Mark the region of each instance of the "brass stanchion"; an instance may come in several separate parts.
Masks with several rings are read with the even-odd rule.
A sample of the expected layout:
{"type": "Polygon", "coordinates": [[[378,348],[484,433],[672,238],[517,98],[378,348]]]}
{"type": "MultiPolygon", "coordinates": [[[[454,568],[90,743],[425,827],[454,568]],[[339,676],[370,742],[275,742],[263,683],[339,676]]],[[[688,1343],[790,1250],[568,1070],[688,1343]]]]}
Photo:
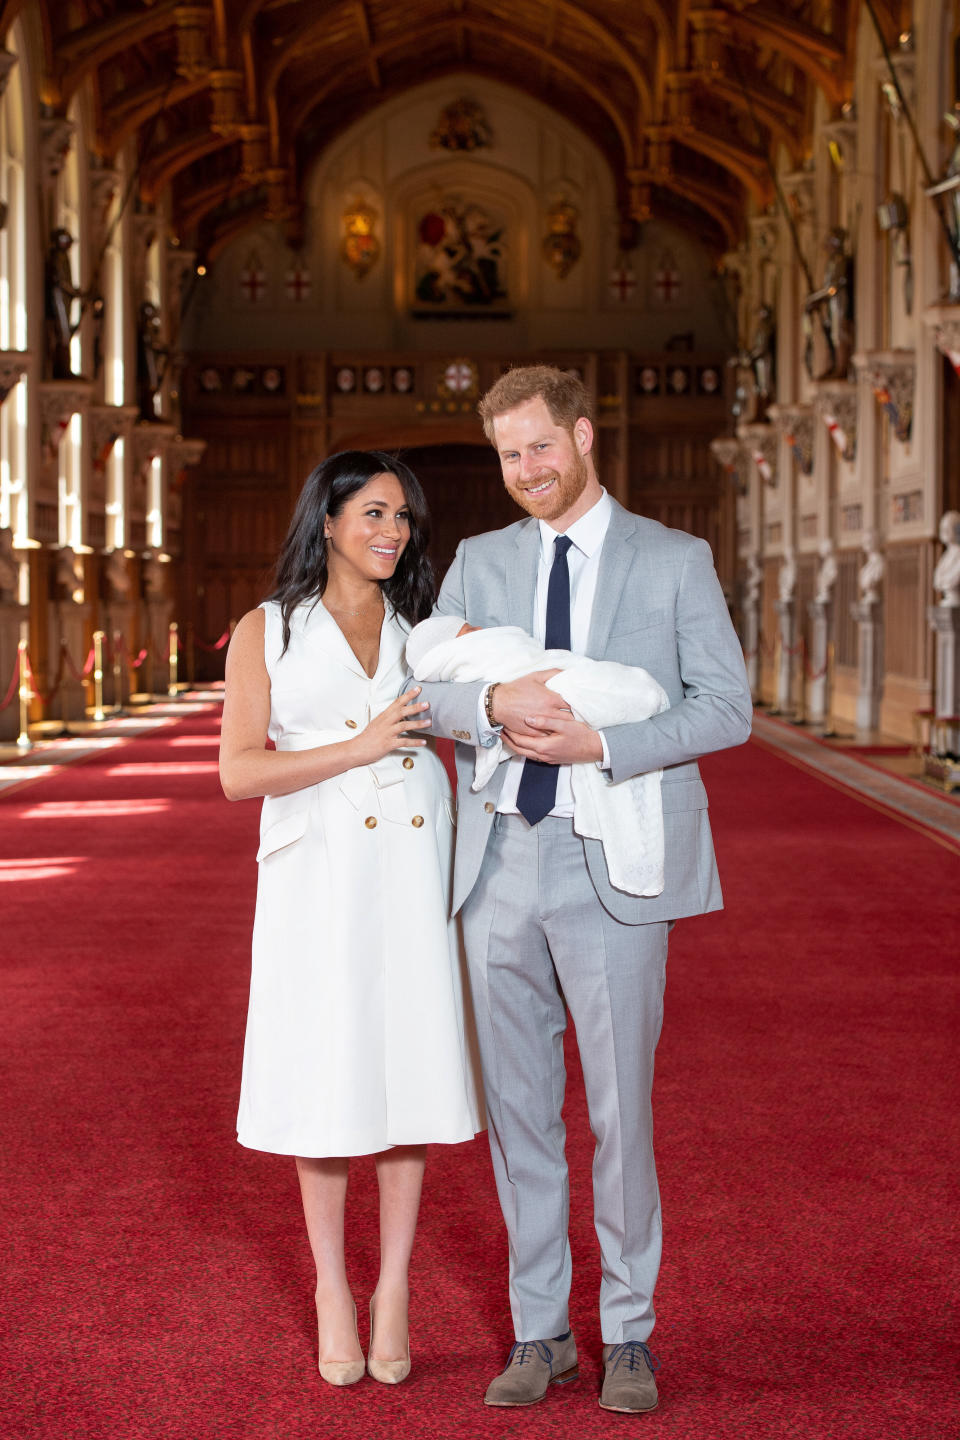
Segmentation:
{"type": "Polygon", "coordinates": [[[193,622],[188,620],[187,626],[186,649],[186,662],[187,682],[192,690],[195,686],[195,632],[193,622]]]}
{"type": "Polygon", "coordinates": [[[114,709],[118,713],[123,711],[123,676],[121,651],[122,631],[116,630],[113,634],[113,654],[112,671],[114,695],[114,709]]]}
{"type": "Polygon", "coordinates": [[[16,744],[19,751],[26,752],[34,748],[28,732],[29,718],[29,706],[33,695],[29,680],[29,670],[27,656],[27,641],[22,639],[18,643],[19,689],[19,732],[16,744]]]}
{"type": "Polygon", "coordinates": [[[780,668],[782,645],[782,638],[778,624],[775,634],[773,662],[773,703],[769,713],[776,716],[781,714],[780,702],[780,668]]]}
{"type": "Polygon", "coordinates": [[[169,629],[169,669],[168,696],[176,698],[177,692],[178,644],[178,626],[176,622],[171,622],[169,629]]]}
{"type": "Polygon", "coordinates": [[[103,703],[103,642],[105,637],[103,630],[96,630],[93,635],[94,663],[93,671],[94,693],[94,711],[93,718],[95,722],[103,722],[106,718],[103,703]]]}

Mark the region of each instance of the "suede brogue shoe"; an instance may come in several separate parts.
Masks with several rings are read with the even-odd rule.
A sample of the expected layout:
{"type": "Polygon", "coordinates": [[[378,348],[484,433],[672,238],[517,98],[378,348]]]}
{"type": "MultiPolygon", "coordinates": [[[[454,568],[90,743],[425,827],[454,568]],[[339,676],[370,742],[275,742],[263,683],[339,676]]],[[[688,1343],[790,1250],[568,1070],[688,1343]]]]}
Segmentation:
{"type": "Polygon", "coordinates": [[[604,1378],[599,1403],[602,1408],[622,1413],[641,1413],[654,1410],[658,1404],[658,1393],[653,1371],[660,1366],[651,1355],[647,1345],[640,1341],[628,1341],[613,1345],[603,1345],[604,1378]]]}
{"type": "Polygon", "coordinates": [[[576,1379],[579,1373],[575,1340],[571,1331],[564,1336],[549,1340],[517,1342],[512,1346],[506,1367],[489,1385],[484,1398],[485,1405],[515,1407],[532,1405],[542,1400],[551,1384],[564,1384],[576,1379]]]}

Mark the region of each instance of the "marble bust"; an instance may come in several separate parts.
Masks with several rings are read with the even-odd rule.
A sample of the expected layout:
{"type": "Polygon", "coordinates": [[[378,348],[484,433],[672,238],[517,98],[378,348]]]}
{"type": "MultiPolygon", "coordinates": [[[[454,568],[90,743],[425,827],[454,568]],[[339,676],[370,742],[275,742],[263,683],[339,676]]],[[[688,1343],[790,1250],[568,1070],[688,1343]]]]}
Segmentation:
{"type": "Polygon", "coordinates": [[[952,510],[944,513],[941,519],[939,529],[939,537],[945,548],[935,568],[933,575],[933,587],[940,592],[938,602],[941,606],[954,607],[960,605],[960,511],[952,510]]]}
{"type": "Polygon", "coordinates": [[[858,573],[858,584],[861,603],[876,603],[879,599],[879,588],[883,581],[885,570],[885,560],[879,548],[878,538],[875,531],[868,531],[864,536],[861,548],[866,558],[858,573]]]}

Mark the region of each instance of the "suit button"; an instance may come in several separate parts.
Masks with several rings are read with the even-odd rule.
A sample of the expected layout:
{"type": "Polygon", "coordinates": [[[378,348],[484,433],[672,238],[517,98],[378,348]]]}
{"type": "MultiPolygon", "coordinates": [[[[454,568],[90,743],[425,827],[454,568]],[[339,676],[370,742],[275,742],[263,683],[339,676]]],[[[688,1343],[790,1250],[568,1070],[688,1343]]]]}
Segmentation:
{"type": "Polygon", "coordinates": [[[420,815],[414,815],[411,822],[414,828],[420,828],[424,823],[424,818],[420,815]]]}
{"type": "Polygon", "coordinates": [[[414,760],[409,756],[404,758],[402,762],[403,768],[409,770],[414,767],[414,760]]]}
{"type": "Polygon", "coordinates": [[[345,722],[346,727],[352,729],[357,729],[357,722],[351,719],[347,719],[345,722]]]}
{"type": "Polygon", "coordinates": [[[372,816],[368,816],[364,822],[365,826],[369,829],[377,828],[377,819],[372,816]]]}
{"type": "Polygon", "coordinates": [[[484,805],[484,809],[486,813],[491,814],[495,812],[495,807],[493,803],[487,800],[484,805]]]}

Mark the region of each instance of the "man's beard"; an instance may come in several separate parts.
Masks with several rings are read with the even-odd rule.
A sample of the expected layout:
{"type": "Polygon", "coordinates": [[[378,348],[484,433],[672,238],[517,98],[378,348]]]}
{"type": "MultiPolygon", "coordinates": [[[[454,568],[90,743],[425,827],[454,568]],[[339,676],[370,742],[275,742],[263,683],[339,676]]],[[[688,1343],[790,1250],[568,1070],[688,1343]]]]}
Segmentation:
{"type": "Polygon", "coordinates": [[[589,472],[585,458],[575,449],[568,467],[562,471],[548,470],[530,483],[539,485],[553,478],[557,482],[542,502],[538,502],[537,497],[528,495],[527,489],[510,489],[515,499],[531,515],[549,522],[561,516],[572,507],[582,494],[589,480],[589,472]]]}

